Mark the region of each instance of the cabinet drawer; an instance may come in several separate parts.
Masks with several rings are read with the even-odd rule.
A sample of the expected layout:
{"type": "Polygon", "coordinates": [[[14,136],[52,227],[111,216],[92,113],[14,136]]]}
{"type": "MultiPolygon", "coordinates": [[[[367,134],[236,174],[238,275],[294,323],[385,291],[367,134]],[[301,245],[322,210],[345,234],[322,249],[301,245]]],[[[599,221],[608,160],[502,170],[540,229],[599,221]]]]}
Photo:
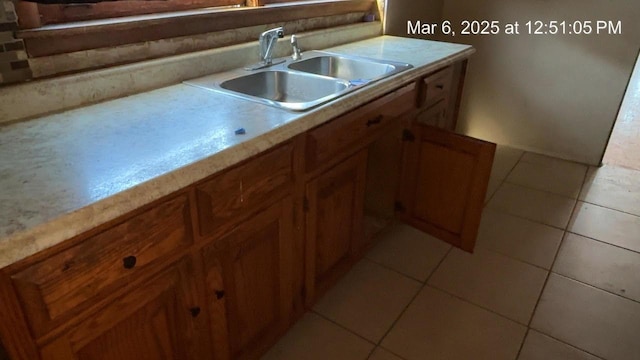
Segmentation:
{"type": "Polygon", "coordinates": [[[422,89],[422,94],[421,92],[419,107],[429,107],[442,99],[446,99],[449,95],[451,90],[452,82],[453,68],[450,66],[448,67],[428,76],[423,80],[422,89]]]}
{"type": "Polygon", "coordinates": [[[386,125],[399,116],[415,108],[416,98],[416,85],[412,83],[333,120],[328,123],[308,132],[307,139],[306,170],[311,171],[319,164],[328,159],[334,158],[340,153],[344,152],[348,155],[350,147],[355,148],[368,142],[386,125]]]}
{"type": "Polygon", "coordinates": [[[161,265],[161,261],[191,244],[192,240],[188,201],[185,194],[155,207],[99,234],[91,237],[79,244],[46,259],[11,276],[32,329],[34,336],[39,337],[80,311],[100,301],[121,286],[124,286],[147,269],[161,265]]]}
{"type": "Polygon", "coordinates": [[[220,234],[234,226],[236,221],[270,201],[276,201],[291,190],[293,183],[293,173],[292,169],[293,157],[293,145],[289,143],[252,159],[246,163],[225,172],[202,184],[197,187],[197,200],[199,227],[200,235],[205,236],[214,234],[220,234]]]}

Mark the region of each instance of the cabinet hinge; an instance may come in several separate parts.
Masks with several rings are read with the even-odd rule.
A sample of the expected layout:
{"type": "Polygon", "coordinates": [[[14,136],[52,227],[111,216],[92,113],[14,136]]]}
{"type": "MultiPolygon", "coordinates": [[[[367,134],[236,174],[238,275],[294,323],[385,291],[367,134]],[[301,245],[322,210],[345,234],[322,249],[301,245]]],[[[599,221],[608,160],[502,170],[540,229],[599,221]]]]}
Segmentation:
{"type": "Polygon", "coordinates": [[[303,209],[305,212],[309,211],[309,202],[306,196],[303,199],[303,209]]]}
{"type": "Polygon", "coordinates": [[[402,136],[402,140],[404,141],[413,142],[415,139],[415,135],[408,129],[403,129],[402,136]]]}
{"type": "Polygon", "coordinates": [[[394,204],[394,207],[395,211],[402,212],[406,211],[405,210],[405,208],[402,202],[398,201],[397,200],[394,204]]]}

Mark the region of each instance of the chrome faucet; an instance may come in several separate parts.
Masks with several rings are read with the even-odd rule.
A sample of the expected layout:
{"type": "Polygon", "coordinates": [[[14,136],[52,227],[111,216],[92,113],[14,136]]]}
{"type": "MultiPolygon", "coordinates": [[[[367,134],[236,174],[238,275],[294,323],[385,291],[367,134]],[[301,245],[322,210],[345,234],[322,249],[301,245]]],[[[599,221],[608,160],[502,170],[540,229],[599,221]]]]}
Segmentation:
{"type": "Polygon", "coordinates": [[[295,61],[302,59],[301,51],[298,45],[297,38],[297,37],[295,34],[291,36],[291,43],[293,50],[292,56],[293,60],[297,60],[295,61]]]}
{"type": "Polygon", "coordinates": [[[272,65],[272,54],[278,39],[284,37],[283,27],[278,27],[264,32],[260,35],[259,39],[260,51],[260,60],[266,65],[272,65]]]}
{"type": "Polygon", "coordinates": [[[284,37],[283,27],[273,28],[262,33],[259,38],[260,58],[260,63],[252,65],[245,68],[247,70],[255,70],[267,67],[273,65],[281,63],[285,61],[284,59],[274,63],[272,59],[272,55],[276,44],[278,39],[284,37]]]}

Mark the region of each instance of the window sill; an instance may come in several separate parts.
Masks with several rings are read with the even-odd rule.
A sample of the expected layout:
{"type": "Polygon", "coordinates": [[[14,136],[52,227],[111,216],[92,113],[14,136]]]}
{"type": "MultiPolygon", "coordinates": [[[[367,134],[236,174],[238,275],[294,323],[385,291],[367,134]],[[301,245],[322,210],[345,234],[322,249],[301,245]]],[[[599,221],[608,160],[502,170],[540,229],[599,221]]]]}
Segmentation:
{"type": "Polygon", "coordinates": [[[36,29],[17,31],[17,37],[23,39],[28,53],[31,57],[36,57],[143,42],[148,41],[213,32],[258,25],[283,22],[298,19],[371,11],[375,5],[374,0],[316,0],[288,3],[279,3],[256,7],[224,8],[209,8],[176,12],[136,16],[43,26],[36,29]]]}

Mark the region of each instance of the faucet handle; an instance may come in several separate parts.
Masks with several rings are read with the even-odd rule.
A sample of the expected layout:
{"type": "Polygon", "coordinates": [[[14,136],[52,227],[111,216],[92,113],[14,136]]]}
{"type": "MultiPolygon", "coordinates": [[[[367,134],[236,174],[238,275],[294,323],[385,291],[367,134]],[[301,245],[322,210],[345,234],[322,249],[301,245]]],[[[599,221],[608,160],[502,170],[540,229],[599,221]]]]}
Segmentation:
{"type": "Polygon", "coordinates": [[[291,44],[293,49],[293,53],[292,56],[293,60],[299,60],[302,58],[301,51],[298,45],[297,37],[294,33],[291,37],[291,44]]]}
{"type": "Polygon", "coordinates": [[[284,36],[284,31],[283,27],[279,27],[271,29],[264,31],[265,32],[261,33],[260,38],[264,38],[268,36],[276,36],[279,38],[283,38],[284,36]]]}

